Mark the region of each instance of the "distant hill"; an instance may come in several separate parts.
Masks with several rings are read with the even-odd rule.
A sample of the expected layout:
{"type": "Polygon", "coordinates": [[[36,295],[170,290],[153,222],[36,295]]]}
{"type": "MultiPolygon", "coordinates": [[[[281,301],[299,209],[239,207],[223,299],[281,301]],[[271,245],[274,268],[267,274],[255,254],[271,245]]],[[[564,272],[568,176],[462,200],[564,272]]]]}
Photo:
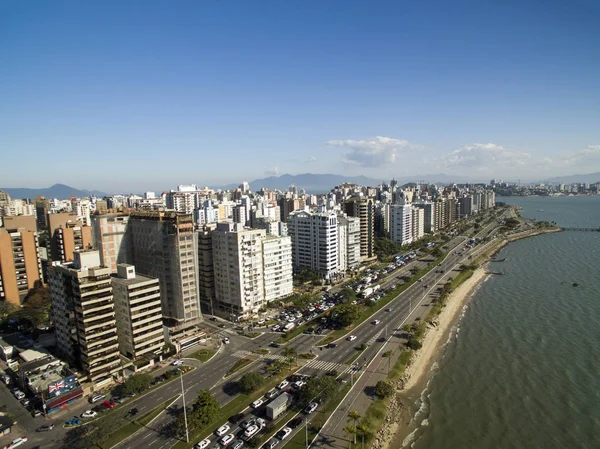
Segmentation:
{"type": "Polygon", "coordinates": [[[545,180],[540,181],[537,183],[558,183],[562,184],[581,183],[593,183],[600,182],[600,172],[594,172],[596,173],[582,174],[576,174],[572,175],[549,178],[545,180]]]}
{"type": "MultiPolygon", "coordinates": [[[[349,176],[333,174],[316,174],[307,173],[295,175],[286,174],[279,176],[273,176],[248,182],[252,191],[257,191],[262,188],[266,188],[270,190],[285,190],[292,184],[296,186],[299,190],[304,189],[310,193],[324,193],[329,191],[334,187],[347,182],[365,186],[375,187],[385,181],[389,183],[390,179],[377,179],[364,176],[349,176]]],[[[409,182],[422,181],[433,183],[464,182],[469,180],[456,179],[444,174],[428,175],[401,178],[396,178],[400,186],[409,182]]],[[[221,186],[221,189],[227,190],[238,187],[240,183],[221,186]]]]}
{"type": "Polygon", "coordinates": [[[7,192],[12,199],[34,199],[40,196],[43,196],[49,199],[68,199],[73,196],[78,198],[87,197],[91,195],[98,197],[106,196],[106,193],[94,190],[81,190],[62,184],[56,184],[48,188],[31,189],[31,188],[0,188],[0,190],[7,192]]]}

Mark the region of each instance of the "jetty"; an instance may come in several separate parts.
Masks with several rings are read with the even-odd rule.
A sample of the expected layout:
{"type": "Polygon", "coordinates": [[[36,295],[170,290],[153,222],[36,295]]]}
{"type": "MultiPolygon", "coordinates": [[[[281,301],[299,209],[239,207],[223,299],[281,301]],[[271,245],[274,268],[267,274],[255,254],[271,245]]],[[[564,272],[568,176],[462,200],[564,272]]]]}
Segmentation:
{"type": "Polygon", "coordinates": [[[565,231],[587,232],[600,232],[600,227],[596,228],[587,228],[569,227],[562,227],[561,229],[565,231]]]}
{"type": "Polygon", "coordinates": [[[495,275],[505,275],[505,273],[492,271],[486,271],[486,274],[495,275]]]}

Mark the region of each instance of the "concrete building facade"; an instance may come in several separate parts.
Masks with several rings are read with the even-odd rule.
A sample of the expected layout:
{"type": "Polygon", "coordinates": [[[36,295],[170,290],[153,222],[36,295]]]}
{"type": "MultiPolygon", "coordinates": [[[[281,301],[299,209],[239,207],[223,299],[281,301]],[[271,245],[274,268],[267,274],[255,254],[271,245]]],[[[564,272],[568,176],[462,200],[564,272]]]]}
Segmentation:
{"type": "Polygon", "coordinates": [[[112,273],[117,272],[117,264],[126,263],[132,261],[132,251],[130,237],[127,231],[128,227],[129,215],[123,215],[111,214],[109,215],[96,215],[92,216],[92,241],[93,247],[99,251],[102,265],[108,267],[112,273]]]}
{"type": "Polygon", "coordinates": [[[266,303],[289,296],[293,293],[292,243],[290,237],[284,236],[279,237],[275,236],[267,235],[262,242],[263,262],[263,272],[265,299],[266,303]]]}
{"type": "Polygon", "coordinates": [[[345,206],[345,211],[348,216],[360,218],[360,248],[361,260],[367,260],[375,257],[374,247],[375,237],[375,218],[374,201],[370,198],[361,198],[355,197],[346,201],[345,206]]]}
{"type": "Polygon", "coordinates": [[[411,243],[413,240],[412,230],[413,232],[412,218],[413,220],[412,208],[410,204],[393,204],[391,207],[391,220],[390,237],[396,244],[405,245],[411,243]]]}

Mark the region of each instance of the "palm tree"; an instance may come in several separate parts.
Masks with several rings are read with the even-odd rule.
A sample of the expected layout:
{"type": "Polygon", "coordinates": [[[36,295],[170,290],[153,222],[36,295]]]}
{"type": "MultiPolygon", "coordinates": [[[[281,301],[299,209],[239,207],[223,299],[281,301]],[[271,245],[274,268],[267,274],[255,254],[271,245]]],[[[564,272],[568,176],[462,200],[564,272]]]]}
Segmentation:
{"type": "MultiPolygon", "coordinates": [[[[357,422],[361,419],[361,416],[359,412],[357,411],[352,411],[347,415],[348,419],[353,421],[353,426],[355,429],[356,430],[356,426],[357,422]]],[[[354,434],[354,444],[356,444],[356,432],[354,434]]]]}
{"type": "Polygon", "coordinates": [[[362,439],[362,449],[364,449],[364,443],[365,437],[368,433],[368,427],[364,424],[359,424],[356,429],[358,434],[360,434],[362,439]]]}
{"type": "Polygon", "coordinates": [[[290,370],[291,368],[291,361],[293,361],[295,356],[296,352],[295,348],[286,346],[284,349],[284,356],[287,357],[285,358],[290,360],[290,370]]]}
{"type": "Polygon", "coordinates": [[[351,448],[352,444],[352,438],[350,438],[354,435],[355,436],[357,431],[356,427],[352,425],[348,425],[343,429],[346,434],[348,435],[350,444],[349,445],[349,449],[351,448]]]}

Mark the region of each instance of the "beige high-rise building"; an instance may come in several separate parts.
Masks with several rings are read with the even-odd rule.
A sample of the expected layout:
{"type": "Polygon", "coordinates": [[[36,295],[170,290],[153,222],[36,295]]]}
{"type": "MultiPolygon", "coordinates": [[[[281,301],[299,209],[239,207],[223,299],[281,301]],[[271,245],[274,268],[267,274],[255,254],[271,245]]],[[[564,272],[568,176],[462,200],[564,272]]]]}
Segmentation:
{"type": "Polygon", "coordinates": [[[17,217],[4,217],[4,227],[0,229],[0,301],[4,300],[19,306],[29,290],[34,287],[35,282],[42,280],[42,270],[39,253],[38,235],[36,231],[36,220],[34,216],[21,216],[17,217]]]}
{"type": "Polygon", "coordinates": [[[84,225],[82,221],[78,219],[77,215],[69,213],[52,213],[48,215],[48,219],[52,261],[62,262],[63,263],[73,261],[73,254],[75,251],[88,249],[92,243],[91,227],[84,225]]]}
{"type": "Polygon", "coordinates": [[[132,262],[132,256],[130,236],[127,232],[128,227],[129,215],[109,214],[111,215],[96,215],[92,216],[92,239],[94,248],[99,250],[102,264],[110,269],[113,273],[117,271],[117,264],[132,262]]]}
{"type": "Polygon", "coordinates": [[[345,212],[352,217],[358,217],[360,220],[360,248],[361,260],[367,260],[375,257],[374,247],[375,237],[375,231],[374,233],[375,224],[374,201],[370,198],[366,198],[354,197],[345,202],[345,212]]]}
{"type": "Polygon", "coordinates": [[[179,344],[189,336],[197,335],[202,318],[200,310],[198,276],[198,234],[194,232],[193,216],[170,211],[136,211],[130,215],[128,230],[131,236],[133,263],[138,273],[159,280],[160,286],[163,322],[168,328],[169,342],[179,344]]]}
{"type": "Polygon", "coordinates": [[[96,383],[108,382],[121,371],[122,365],[117,337],[117,330],[110,270],[101,266],[99,252],[91,250],[75,252],[72,263],[53,262],[48,273],[54,325],[58,351],[63,359],[79,367],[89,381],[96,383]]]}
{"type": "Polygon", "coordinates": [[[198,271],[199,295],[202,312],[207,314],[214,315],[213,304],[215,300],[215,284],[213,259],[212,236],[217,224],[205,224],[202,229],[197,232],[198,236],[198,271]]]}
{"type": "Polygon", "coordinates": [[[165,343],[162,318],[159,280],[136,274],[134,266],[126,264],[117,264],[117,275],[113,274],[112,280],[119,348],[121,353],[132,360],[143,356],[148,359],[154,359],[161,353],[165,343]]]}

